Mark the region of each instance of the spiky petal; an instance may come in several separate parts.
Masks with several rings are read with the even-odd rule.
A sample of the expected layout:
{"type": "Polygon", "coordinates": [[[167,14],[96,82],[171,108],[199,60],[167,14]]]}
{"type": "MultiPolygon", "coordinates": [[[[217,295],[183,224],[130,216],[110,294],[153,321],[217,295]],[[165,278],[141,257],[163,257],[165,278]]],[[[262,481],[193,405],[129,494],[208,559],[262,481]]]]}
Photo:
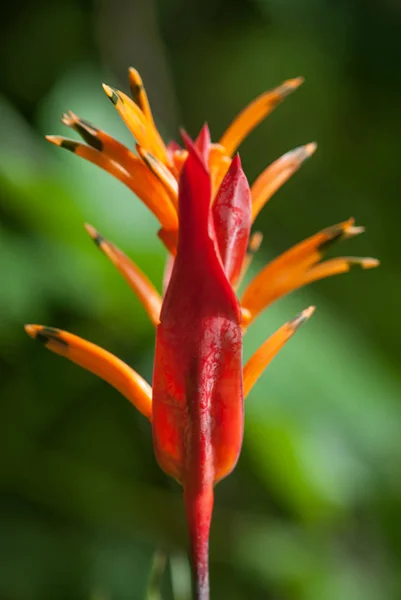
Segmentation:
{"type": "Polygon", "coordinates": [[[26,333],[41,342],[50,350],[65,357],[101,378],[117,389],[124,396],[145,416],[150,420],[152,413],[152,399],[151,388],[143,378],[125,363],[112,354],[96,345],[70,333],[55,328],[31,324],[25,326],[26,333]]]}

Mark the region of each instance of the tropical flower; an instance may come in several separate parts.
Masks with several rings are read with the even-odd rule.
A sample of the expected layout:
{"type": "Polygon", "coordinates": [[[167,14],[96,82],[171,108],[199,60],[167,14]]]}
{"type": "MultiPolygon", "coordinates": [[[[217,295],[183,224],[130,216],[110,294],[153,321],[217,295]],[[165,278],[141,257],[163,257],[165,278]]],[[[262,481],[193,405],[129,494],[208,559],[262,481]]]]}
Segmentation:
{"type": "Polygon", "coordinates": [[[90,225],[86,226],[89,235],[118,269],[139,298],[157,331],[152,387],[137,373],[118,358],[96,345],[65,331],[39,325],[26,325],[26,331],[30,336],[43,342],[47,348],[73,361],[107,381],[129,400],[152,424],[155,455],[161,467],[182,485],[190,535],[196,599],[209,599],[208,544],[215,484],[232,471],[240,454],[243,431],[243,400],[274,356],[313,312],[314,307],[309,307],[274,333],[242,367],[242,340],[247,327],[272,303],[292,291],[316,280],[349,270],[354,264],[366,269],[378,265],[376,259],[346,257],[322,260],[328,247],[336,241],[355,236],[364,230],[350,219],[321,231],[290,249],[263,268],[246,287],[239,301],[235,293],[263,239],[260,233],[250,234],[252,224],[262,208],[275,192],[317,148],[314,142],[292,150],[274,162],[249,186],[236,151],[242,141],[285,97],[302,83],[301,78],[286,81],[274,90],[264,93],[243,110],[228,128],[218,143],[211,143],[208,127],[204,126],[194,143],[183,131],[184,148],[173,142],[165,145],[156,127],[140,75],[133,69],[129,70],[132,98],[104,84],[104,89],[136,140],[136,153],[73,113],[64,114],[63,122],[80,134],[87,144],[58,136],[47,136],[50,141],[98,165],[122,181],[148,206],[160,223],[159,236],[168,251],[162,296],[141,270],[116,246],[104,238],[90,225]]]}

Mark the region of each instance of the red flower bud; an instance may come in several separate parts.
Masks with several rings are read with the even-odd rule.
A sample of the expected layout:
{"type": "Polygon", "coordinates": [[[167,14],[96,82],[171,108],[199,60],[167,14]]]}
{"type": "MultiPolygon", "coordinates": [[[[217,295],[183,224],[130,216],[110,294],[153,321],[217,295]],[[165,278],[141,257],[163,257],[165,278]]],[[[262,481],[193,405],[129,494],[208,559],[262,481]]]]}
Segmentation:
{"type": "Polygon", "coordinates": [[[157,333],[153,385],[153,408],[152,421],[155,452],[160,466],[183,485],[199,598],[207,598],[207,548],[213,501],[213,485],[231,471],[237,462],[242,444],[243,428],[242,340],[239,304],[223,269],[215,238],[211,206],[211,190],[210,177],[206,164],[195,146],[190,145],[188,157],[183,167],[179,183],[179,238],[176,258],[168,287],[163,302],[157,333]]]}

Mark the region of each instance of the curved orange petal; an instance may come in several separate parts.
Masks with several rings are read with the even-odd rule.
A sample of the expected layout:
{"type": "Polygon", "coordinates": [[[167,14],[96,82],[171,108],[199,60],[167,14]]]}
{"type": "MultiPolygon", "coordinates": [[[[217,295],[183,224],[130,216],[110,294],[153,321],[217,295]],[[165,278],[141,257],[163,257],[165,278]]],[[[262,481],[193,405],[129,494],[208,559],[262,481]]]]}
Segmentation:
{"type": "Polygon", "coordinates": [[[325,229],[296,245],[272,261],[258,273],[246,288],[241,301],[242,306],[248,310],[251,316],[248,324],[256,318],[266,307],[279,298],[307,283],[304,276],[311,267],[320,261],[328,247],[336,241],[352,237],[364,231],[363,227],[354,227],[354,218],[325,229]]]}
{"type": "Polygon", "coordinates": [[[174,230],[178,228],[178,219],[177,212],[164,186],[141,159],[133,155],[130,164],[129,172],[116,162],[104,153],[82,143],[77,141],[65,138],[61,136],[46,136],[47,140],[78,155],[107,171],[122,182],[132,191],[138,196],[157,218],[164,228],[170,230],[174,230]]]}
{"type": "Polygon", "coordinates": [[[317,143],[310,143],[288,152],[268,166],[255,181],[251,187],[252,201],[252,220],[254,221],[257,216],[266,203],[283,184],[298,170],[305,160],[311,156],[315,151],[317,147],[317,143]]]}
{"type": "Polygon", "coordinates": [[[301,286],[333,275],[345,273],[351,270],[352,267],[357,266],[363,269],[369,269],[377,267],[381,263],[376,258],[366,257],[361,258],[357,257],[340,257],[338,258],[330,259],[318,264],[307,271],[302,279],[301,286]]]}
{"type": "Polygon", "coordinates": [[[178,179],[180,175],[183,166],[188,156],[188,153],[186,149],[179,149],[173,151],[171,157],[173,165],[172,169],[174,174],[177,178],[178,179]]]}
{"type": "Polygon", "coordinates": [[[156,129],[150,105],[148,98],[141,76],[135,68],[131,67],[129,69],[129,81],[131,93],[134,101],[142,111],[144,115],[152,125],[156,129]]]}
{"type": "Polygon", "coordinates": [[[223,180],[226,175],[231,164],[231,158],[227,156],[225,148],[218,144],[211,144],[209,155],[209,166],[212,189],[212,202],[215,197],[223,180]]]}
{"type": "Polygon", "coordinates": [[[152,415],[152,389],[145,380],[125,363],[110,353],[96,345],[65,331],[40,325],[26,325],[25,330],[32,338],[40,341],[50,350],[65,357],[101,378],[117,389],[124,396],[145,416],[150,420],[152,415]]]}
{"type": "Polygon", "coordinates": [[[108,155],[92,146],[89,146],[83,143],[63,136],[51,135],[46,135],[46,140],[57,146],[65,149],[95,164],[118,179],[124,182],[130,177],[129,173],[122,165],[115,161],[108,155]]]}
{"type": "Polygon", "coordinates": [[[147,119],[142,111],[134,101],[129,98],[126,94],[103,83],[103,88],[108,97],[115,106],[121,117],[139,144],[149,151],[164,164],[169,164],[169,159],[165,145],[160,135],[151,122],[147,119]]]}
{"type": "Polygon", "coordinates": [[[245,365],[243,371],[244,397],[247,396],[267,366],[285,344],[293,335],[305,321],[309,319],[315,310],[315,306],[310,306],[294,318],[283,325],[263,343],[261,347],[254,353],[245,365]]]}
{"type": "MultiPolygon", "coordinates": [[[[61,120],[62,123],[76,131],[84,140],[88,145],[108,156],[112,160],[117,163],[129,173],[134,163],[138,160],[134,153],[125,146],[109,135],[96,127],[92,123],[80,118],[71,111],[68,112],[64,114],[61,120]]],[[[47,139],[52,138],[57,138],[57,136],[47,136],[47,139]]]]}
{"type": "Polygon", "coordinates": [[[88,224],[84,226],[95,243],[117,268],[126,280],[137,296],[144,307],[150,319],[154,326],[158,326],[162,300],[161,296],[153,285],[139,267],[120,250],[113,244],[101,236],[95,228],[88,224]]]}
{"type": "Polygon", "coordinates": [[[276,108],[283,100],[287,96],[298,88],[304,81],[302,77],[299,77],[285,81],[280,86],[262,94],[243,109],[226,130],[219,142],[225,148],[228,155],[232,156],[241,143],[256,126],[276,108]]]}
{"type": "Polygon", "coordinates": [[[149,152],[137,144],[136,148],[140,157],[154,175],[155,175],[165,188],[169,196],[172,203],[177,210],[178,208],[178,183],[176,179],[169,169],[160,161],[149,152]]]}

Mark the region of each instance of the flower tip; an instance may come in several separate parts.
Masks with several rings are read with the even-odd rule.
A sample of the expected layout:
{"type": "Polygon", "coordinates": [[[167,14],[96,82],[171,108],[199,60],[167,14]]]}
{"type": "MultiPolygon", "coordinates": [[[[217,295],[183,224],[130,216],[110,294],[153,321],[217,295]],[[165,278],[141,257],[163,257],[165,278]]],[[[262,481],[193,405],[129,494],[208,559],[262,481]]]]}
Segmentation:
{"type": "Polygon", "coordinates": [[[104,240],[104,239],[98,231],[91,225],[85,222],[84,226],[86,230],[91,238],[95,243],[98,246],[100,246],[104,240]]]}
{"type": "Polygon", "coordinates": [[[302,163],[313,155],[317,148],[317,142],[313,142],[300,146],[290,151],[281,158],[288,160],[288,166],[298,168],[302,163]]]}
{"type": "Polygon", "coordinates": [[[291,82],[293,86],[298,87],[301,85],[305,82],[305,78],[303,76],[299,76],[289,81],[291,82]]]}
{"type": "Polygon", "coordinates": [[[192,139],[187,132],[183,127],[180,127],[179,130],[180,135],[187,149],[188,150],[193,147],[194,143],[192,139]]]}
{"type": "Polygon", "coordinates": [[[242,306],[241,309],[241,324],[244,329],[250,322],[252,317],[252,316],[251,312],[246,308],[242,306]]]}
{"type": "Polygon", "coordinates": [[[237,152],[232,159],[230,167],[233,169],[238,170],[242,168],[241,159],[239,153],[237,152]]]}
{"type": "Polygon", "coordinates": [[[106,94],[112,102],[115,106],[116,105],[119,99],[118,91],[111,87],[104,83],[103,82],[102,86],[106,94]]]}
{"type": "Polygon", "coordinates": [[[140,79],[140,76],[138,71],[132,66],[131,65],[128,69],[129,76],[134,78],[137,79],[137,78],[140,79]]]}
{"type": "Polygon", "coordinates": [[[365,232],[365,227],[361,226],[354,226],[353,224],[353,220],[352,218],[352,223],[350,219],[350,224],[348,227],[344,228],[344,232],[343,239],[345,239],[352,238],[365,232]]]}
{"type": "Polygon", "coordinates": [[[28,324],[24,326],[24,328],[27,334],[32,338],[37,340],[50,349],[60,354],[64,351],[68,344],[61,336],[62,332],[58,329],[41,325],[32,324],[28,324]]]}
{"type": "Polygon", "coordinates": [[[312,316],[316,309],[316,306],[312,305],[311,305],[300,314],[302,314],[304,319],[308,319],[312,316]]]}
{"type": "Polygon", "coordinates": [[[61,122],[65,125],[69,127],[74,127],[74,126],[79,120],[78,116],[71,111],[66,112],[68,113],[64,113],[61,119],[61,122]]]}
{"type": "Polygon", "coordinates": [[[209,127],[207,122],[205,122],[200,131],[196,139],[195,144],[198,148],[200,152],[207,151],[208,151],[211,144],[211,136],[209,127]]]}
{"type": "Polygon", "coordinates": [[[31,338],[35,339],[37,331],[39,330],[40,326],[31,324],[27,324],[23,326],[26,332],[31,338]]]}
{"type": "Polygon", "coordinates": [[[144,88],[142,79],[139,73],[135,68],[131,66],[128,70],[128,77],[131,90],[131,94],[135,102],[142,108],[141,103],[140,105],[139,99],[141,92],[144,92],[144,88]]]}
{"type": "Polygon", "coordinates": [[[45,138],[48,141],[58,146],[61,146],[62,144],[62,139],[60,136],[52,135],[46,135],[45,138]]]}
{"type": "Polygon", "coordinates": [[[97,233],[97,230],[91,225],[87,223],[85,223],[84,226],[89,235],[93,238],[96,237],[97,233]]]}
{"type": "Polygon", "coordinates": [[[290,328],[295,332],[296,331],[310,318],[315,311],[316,307],[314,306],[310,306],[297,315],[294,319],[292,319],[289,323],[290,328]]]}
{"type": "Polygon", "coordinates": [[[313,155],[317,149],[317,144],[316,142],[312,142],[307,144],[303,147],[307,158],[313,155]]]}
{"type": "Polygon", "coordinates": [[[286,96],[294,91],[304,83],[304,77],[300,76],[300,77],[290,79],[283,82],[279,89],[279,92],[282,97],[286,96]]]}
{"type": "Polygon", "coordinates": [[[361,259],[360,263],[362,268],[365,269],[369,269],[378,267],[380,265],[380,261],[377,259],[369,257],[368,257],[361,259]]]}
{"type": "Polygon", "coordinates": [[[248,251],[254,254],[258,251],[260,247],[263,240],[263,233],[259,231],[255,231],[251,236],[249,243],[248,251]]]}
{"type": "Polygon", "coordinates": [[[210,129],[207,121],[205,121],[200,131],[199,136],[206,136],[210,138],[210,129]]]}
{"type": "Polygon", "coordinates": [[[68,150],[73,153],[75,153],[80,144],[80,143],[74,140],[60,136],[52,135],[45,135],[46,140],[56,145],[56,146],[64,148],[68,150]]]}
{"type": "Polygon", "coordinates": [[[187,132],[182,128],[180,128],[180,134],[187,150],[189,155],[195,157],[198,162],[202,165],[205,170],[207,170],[207,166],[203,157],[200,151],[197,146],[197,141],[194,142],[187,132]]]}

